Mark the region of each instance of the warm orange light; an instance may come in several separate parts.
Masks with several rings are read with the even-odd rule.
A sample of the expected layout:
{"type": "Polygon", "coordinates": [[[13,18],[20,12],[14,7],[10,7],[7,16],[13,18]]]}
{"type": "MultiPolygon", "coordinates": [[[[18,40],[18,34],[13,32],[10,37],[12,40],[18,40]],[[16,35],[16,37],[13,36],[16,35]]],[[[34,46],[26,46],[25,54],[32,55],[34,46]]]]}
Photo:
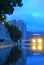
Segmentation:
{"type": "Polygon", "coordinates": [[[42,38],[39,38],[38,41],[38,50],[41,51],[42,49],[42,42],[43,42],[42,38]]]}
{"type": "Polygon", "coordinates": [[[40,37],[38,40],[38,43],[42,43],[42,39],[40,37]]]}
{"type": "Polygon", "coordinates": [[[38,50],[42,50],[42,46],[38,46],[38,50]]]}
{"type": "Polygon", "coordinates": [[[36,50],[36,46],[32,46],[32,50],[36,50]]]}
{"type": "Polygon", "coordinates": [[[32,42],[35,43],[36,41],[36,39],[32,39],[32,42]]]}
{"type": "Polygon", "coordinates": [[[32,43],[31,48],[34,52],[36,49],[36,39],[34,37],[31,41],[32,42],[31,45],[32,43]]]}

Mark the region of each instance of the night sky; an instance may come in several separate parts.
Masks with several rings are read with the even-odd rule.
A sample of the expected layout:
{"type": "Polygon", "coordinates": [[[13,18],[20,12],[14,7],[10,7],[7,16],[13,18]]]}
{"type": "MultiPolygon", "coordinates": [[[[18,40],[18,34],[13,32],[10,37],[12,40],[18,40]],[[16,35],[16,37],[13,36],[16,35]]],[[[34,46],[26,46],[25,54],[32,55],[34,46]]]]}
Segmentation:
{"type": "Polygon", "coordinates": [[[18,20],[20,19],[25,21],[24,22],[26,23],[27,30],[30,31],[31,30],[35,32],[35,31],[42,32],[40,31],[44,32],[44,0],[22,0],[23,4],[23,7],[19,8],[21,7],[15,7],[15,9],[12,15],[8,16],[7,20],[15,19],[18,20]]]}

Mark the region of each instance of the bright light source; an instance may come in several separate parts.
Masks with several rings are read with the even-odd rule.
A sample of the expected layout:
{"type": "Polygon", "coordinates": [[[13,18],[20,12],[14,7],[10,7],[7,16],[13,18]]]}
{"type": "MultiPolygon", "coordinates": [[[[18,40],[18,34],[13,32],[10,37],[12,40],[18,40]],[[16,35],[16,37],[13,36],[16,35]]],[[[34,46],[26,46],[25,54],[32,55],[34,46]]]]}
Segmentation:
{"type": "Polygon", "coordinates": [[[4,18],[4,16],[1,17],[4,18]]]}
{"type": "Polygon", "coordinates": [[[38,43],[42,43],[42,39],[40,37],[38,40],[38,43]]]}
{"type": "Polygon", "coordinates": [[[32,41],[31,39],[32,43],[31,47],[33,51],[36,50],[36,39],[32,39],[32,41]]]}
{"type": "Polygon", "coordinates": [[[4,25],[4,22],[1,23],[4,25]]]}
{"type": "Polygon", "coordinates": [[[32,46],[32,50],[36,50],[36,46],[32,46]]]}
{"type": "Polygon", "coordinates": [[[38,46],[38,50],[42,50],[42,46],[38,46]]]}
{"type": "Polygon", "coordinates": [[[32,39],[32,42],[35,43],[36,41],[36,39],[32,39]]]}
{"type": "Polygon", "coordinates": [[[43,42],[42,38],[39,38],[38,41],[38,50],[40,50],[41,52],[42,48],[42,42],[43,42]]]}

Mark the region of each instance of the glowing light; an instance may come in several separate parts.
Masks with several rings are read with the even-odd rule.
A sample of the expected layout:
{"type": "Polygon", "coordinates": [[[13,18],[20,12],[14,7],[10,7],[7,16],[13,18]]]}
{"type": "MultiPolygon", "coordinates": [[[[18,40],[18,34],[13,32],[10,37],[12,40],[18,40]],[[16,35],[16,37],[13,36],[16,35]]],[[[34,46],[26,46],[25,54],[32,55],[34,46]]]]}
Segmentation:
{"type": "Polygon", "coordinates": [[[6,23],[2,22],[3,25],[6,23]]]}
{"type": "Polygon", "coordinates": [[[42,50],[42,45],[43,41],[42,38],[39,38],[38,41],[38,50],[42,50]]]}
{"type": "Polygon", "coordinates": [[[42,50],[42,46],[38,46],[38,50],[42,50]]]}
{"type": "Polygon", "coordinates": [[[32,42],[35,43],[36,41],[36,39],[32,39],[32,42]]]}
{"type": "Polygon", "coordinates": [[[4,18],[4,16],[1,17],[4,18]]]}
{"type": "Polygon", "coordinates": [[[42,39],[40,37],[38,40],[38,43],[42,43],[42,39]]]}
{"type": "Polygon", "coordinates": [[[32,50],[36,50],[36,46],[32,46],[32,50]]]}
{"type": "Polygon", "coordinates": [[[32,50],[36,50],[36,39],[32,39],[31,42],[32,40],[32,46],[31,44],[32,50]]]}

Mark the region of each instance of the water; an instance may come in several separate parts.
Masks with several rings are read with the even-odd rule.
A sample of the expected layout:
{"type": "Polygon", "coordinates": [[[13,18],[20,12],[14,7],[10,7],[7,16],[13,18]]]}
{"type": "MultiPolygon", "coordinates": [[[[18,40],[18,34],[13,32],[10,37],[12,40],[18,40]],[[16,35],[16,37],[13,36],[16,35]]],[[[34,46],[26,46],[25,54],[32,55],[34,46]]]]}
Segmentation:
{"type": "Polygon", "coordinates": [[[4,49],[0,49],[0,64],[4,62],[6,59],[11,49],[12,48],[6,48],[4,49]]]}
{"type": "Polygon", "coordinates": [[[26,61],[26,65],[44,65],[44,55],[34,55],[27,57],[26,61]]]}

